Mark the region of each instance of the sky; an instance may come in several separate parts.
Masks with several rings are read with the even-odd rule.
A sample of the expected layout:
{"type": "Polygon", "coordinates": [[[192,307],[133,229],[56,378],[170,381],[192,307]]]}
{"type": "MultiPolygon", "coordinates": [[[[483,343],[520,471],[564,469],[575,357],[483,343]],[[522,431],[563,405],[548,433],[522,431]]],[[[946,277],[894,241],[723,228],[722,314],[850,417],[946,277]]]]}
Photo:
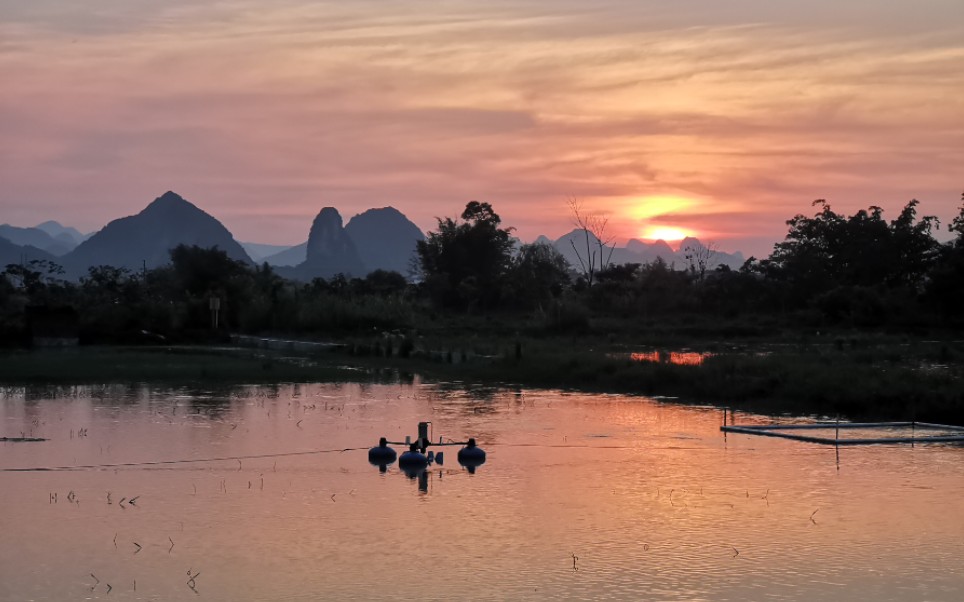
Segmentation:
{"type": "Polygon", "coordinates": [[[569,201],[575,199],[585,212],[608,218],[607,233],[618,242],[693,234],[723,250],[766,256],[787,231],[786,220],[798,213],[813,214],[812,201],[823,197],[840,213],[878,205],[892,219],[909,199],[920,199],[920,212],[948,222],[957,213],[964,187],[964,3],[959,0],[735,0],[465,1],[129,0],[0,0],[0,221],[26,227],[52,218],[86,232],[97,230],[113,219],[135,213],[170,189],[217,217],[243,242],[300,244],[321,207],[335,206],[346,219],[371,207],[395,206],[424,230],[434,229],[436,217],[456,217],[470,200],[488,201],[522,240],[560,236],[573,228],[569,201]]]}

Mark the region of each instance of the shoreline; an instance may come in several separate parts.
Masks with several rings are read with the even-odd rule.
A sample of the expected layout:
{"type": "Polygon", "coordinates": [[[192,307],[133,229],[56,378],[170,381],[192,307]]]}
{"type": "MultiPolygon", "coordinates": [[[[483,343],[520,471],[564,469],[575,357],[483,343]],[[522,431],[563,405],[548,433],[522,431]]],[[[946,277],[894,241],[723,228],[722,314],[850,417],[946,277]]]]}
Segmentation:
{"type": "Polygon", "coordinates": [[[964,341],[910,341],[886,338],[849,342],[832,341],[704,342],[684,348],[700,356],[698,363],[674,363],[671,352],[683,349],[564,337],[548,339],[515,338],[410,340],[400,336],[393,338],[376,337],[339,342],[315,352],[274,351],[231,346],[152,346],[130,347],[99,346],[0,352],[0,386],[119,384],[135,382],[249,384],[359,380],[380,381],[415,377],[490,385],[621,393],[672,399],[680,403],[707,404],[772,415],[836,416],[852,419],[915,420],[964,424],[964,341]],[[631,351],[663,349],[664,355],[643,354],[650,359],[633,358],[631,351]]]}

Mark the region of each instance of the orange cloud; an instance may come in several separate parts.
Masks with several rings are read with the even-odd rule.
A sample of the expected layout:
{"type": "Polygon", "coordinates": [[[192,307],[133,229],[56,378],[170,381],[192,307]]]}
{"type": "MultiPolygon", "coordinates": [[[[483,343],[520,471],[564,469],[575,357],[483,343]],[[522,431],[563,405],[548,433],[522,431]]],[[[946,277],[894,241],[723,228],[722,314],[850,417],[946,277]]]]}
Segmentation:
{"type": "Polygon", "coordinates": [[[964,28],[942,4],[863,12],[819,0],[820,10],[738,2],[724,11],[714,3],[689,0],[664,7],[619,1],[595,8],[567,1],[556,3],[406,3],[406,11],[385,3],[229,2],[132,4],[118,0],[96,0],[96,10],[81,11],[68,2],[8,7],[0,28],[0,100],[0,205],[6,214],[35,223],[54,216],[89,229],[136,210],[163,190],[176,189],[214,213],[243,239],[297,243],[305,237],[310,219],[322,205],[336,205],[347,215],[392,203],[428,229],[437,215],[456,215],[469,199],[489,200],[522,237],[557,236],[571,227],[565,199],[576,196],[591,210],[607,215],[621,238],[636,237],[645,221],[715,236],[738,248],[741,240],[781,239],[785,220],[822,196],[844,211],[874,203],[894,211],[911,197],[922,198],[922,211],[949,217],[958,203],[964,145],[964,28]],[[684,205],[651,206],[640,199],[685,198],[684,205]],[[273,214],[277,226],[263,233],[260,214],[273,214]]]}

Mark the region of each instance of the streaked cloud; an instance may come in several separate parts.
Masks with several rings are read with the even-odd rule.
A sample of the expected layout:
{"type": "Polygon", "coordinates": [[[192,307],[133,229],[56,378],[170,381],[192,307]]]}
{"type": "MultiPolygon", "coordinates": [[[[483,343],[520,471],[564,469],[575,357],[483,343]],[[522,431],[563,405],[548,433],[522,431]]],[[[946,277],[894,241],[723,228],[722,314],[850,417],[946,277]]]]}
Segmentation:
{"type": "Polygon", "coordinates": [[[798,6],[762,1],[645,3],[444,2],[155,2],[123,0],[0,2],[0,80],[12,83],[0,91],[0,205],[8,222],[33,223],[53,217],[90,229],[135,210],[164,190],[174,189],[219,217],[242,239],[296,243],[305,238],[311,217],[324,205],[336,205],[346,217],[373,206],[394,205],[429,229],[435,216],[456,215],[468,199],[487,199],[524,238],[560,235],[571,227],[565,200],[574,196],[609,219],[621,238],[636,236],[642,219],[713,235],[726,249],[783,238],[786,218],[808,210],[812,198],[827,198],[843,211],[878,203],[893,213],[913,196],[921,199],[923,212],[949,217],[959,202],[964,142],[964,10],[958,1],[815,3],[798,6]],[[647,198],[685,198],[685,206],[639,214],[647,198]],[[261,232],[262,215],[271,216],[271,232],[261,232]]]}

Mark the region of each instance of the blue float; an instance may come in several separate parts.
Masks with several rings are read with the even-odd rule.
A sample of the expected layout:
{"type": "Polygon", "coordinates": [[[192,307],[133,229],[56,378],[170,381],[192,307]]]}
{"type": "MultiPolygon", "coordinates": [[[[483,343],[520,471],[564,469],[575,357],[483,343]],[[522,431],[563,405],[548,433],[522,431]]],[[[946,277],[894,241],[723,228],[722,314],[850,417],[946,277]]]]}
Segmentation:
{"type": "Polygon", "coordinates": [[[409,451],[402,453],[399,459],[399,466],[403,468],[416,469],[428,467],[428,460],[426,456],[418,451],[418,447],[414,444],[412,444],[409,451]]]}
{"type": "Polygon", "coordinates": [[[459,450],[457,456],[458,461],[462,466],[473,467],[480,466],[485,463],[486,457],[485,451],[478,447],[474,438],[468,440],[466,447],[459,450]]]}
{"type": "Polygon", "coordinates": [[[395,462],[397,455],[395,450],[387,446],[387,440],[383,436],[379,441],[379,445],[370,449],[368,455],[369,463],[377,465],[386,465],[395,462]]]}

